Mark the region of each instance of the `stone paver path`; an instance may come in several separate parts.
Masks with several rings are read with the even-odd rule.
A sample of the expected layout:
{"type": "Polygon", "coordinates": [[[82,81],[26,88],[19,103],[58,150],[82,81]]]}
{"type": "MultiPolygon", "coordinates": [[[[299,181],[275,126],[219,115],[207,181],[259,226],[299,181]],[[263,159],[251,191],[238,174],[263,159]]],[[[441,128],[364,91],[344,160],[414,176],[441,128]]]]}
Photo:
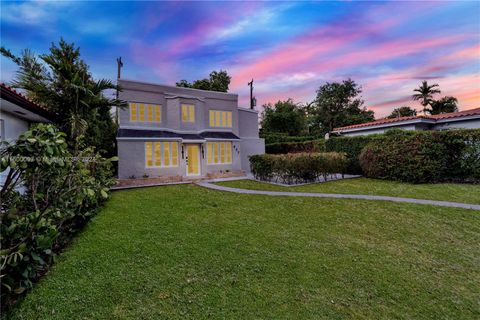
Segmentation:
{"type": "Polygon", "coordinates": [[[362,195],[358,194],[341,194],[319,193],[291,192],[266,191],[262,190],[254,190],[234,188],[217,185],[211,183],[207,181],[196,182],[197,185],[211,189],[222,191],[245,194],[251,194],[273,196],[313,197],[326,198],[358,199],[367,200],[374,200],[398,202],[420,204],[439,206],[460,208],[478,210],[480,211],[480,205],[462,203],[445,201],[428,200],[420,199],[385,196],[362,195]]]}

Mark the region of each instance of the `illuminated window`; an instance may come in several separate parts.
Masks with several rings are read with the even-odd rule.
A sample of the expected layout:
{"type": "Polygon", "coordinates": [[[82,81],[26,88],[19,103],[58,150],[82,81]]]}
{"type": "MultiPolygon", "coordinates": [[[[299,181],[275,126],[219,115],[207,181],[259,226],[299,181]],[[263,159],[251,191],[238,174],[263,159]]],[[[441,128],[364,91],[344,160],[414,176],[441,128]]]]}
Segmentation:
{"type": "Polygon", "coordinates": [[[137,121],[137,104],[133,103],[130,103],[130,121],[137,121]]]}
{"type": "Polygon", "coordinates": [[[231,128],[232,126],[232,112],[229,111],[211,110],[209,112],[209,121],[210,127],[222,127],[231,128]]]}
{"type": "Polygon", "coordinates": [[[153,105],[148,104],[147,107],[147,121],[152,122],[153,120],[153,105]]]}
{"type": "Polygon", "coordinates": [[[145,113],[144,104],[140,103],[139,105],[138,103],[139,115],[139,121],[145,121],[145,113]]]}
{"type": "Polygon", "coordinates": [[[181,114],[182,122],[195,122],[195,109],[194,105],[182,104],[181,107],[181,114]]]}
{"type": "Polygon", "coordinates": [[[145,145],[145,149],[146,165],[147,167],[151,167],[153,166],[152,153],[152,142],[146,142],[145,145]]]}
{"type": "Polygon", "coordinates": [[[161,106],[159,105],[155,105],[155,121],[157,122],[161,122],[161,106]]]}
{"type": "Polygon", "coordinates": [[[231,151],[232,146],[231,142],[207,142],[207,164],[232,164],[232,149],[231,151]]]}
{"type": "Polygon", "coordinates": [[[178,142],[145,142],[145,159],[146,167],[178,167],[178,142]]]}

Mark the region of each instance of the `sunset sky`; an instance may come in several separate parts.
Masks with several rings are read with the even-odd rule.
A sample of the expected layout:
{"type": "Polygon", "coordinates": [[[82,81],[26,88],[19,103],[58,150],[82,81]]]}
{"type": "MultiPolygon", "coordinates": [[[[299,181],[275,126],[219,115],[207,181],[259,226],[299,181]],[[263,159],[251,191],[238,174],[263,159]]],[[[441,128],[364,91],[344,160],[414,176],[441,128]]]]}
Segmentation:
{"type": "MultiPolygon", "coordinates": [[[[90,66],[94,77],[116,79],[116,57],[122,56],[124,63],[122,78],[173,85],[180,79],[194,80],[207,77],[211,70],[225,69],[232,77],[230,92],[239,93],[240,106],[248,106],[248,81],[254,77],[258,105],[291,97],[297,102],[307,102],[312,100],[318,87],[326,82],[339,81],[350,77],[364,88],[363,97],[368,108],[374,110],[377,118],[389,114],[394,107],[408,105],[420,109],[418,103],[411,101],[412,90],[424,79],[439,84],[443,95],[453,95],[459,99],[460,110],[480,107],[480,2],[456,1],[452,2],[410,1],[368,2],[362,1],[314,2],[33,2],[1,2],[1,44],[16,53],[27,47],[38,53],[45,53],[52,41],[58,41],[61,37],[80,46],[83,57],[90,66]]],[[[10,81],[17,67],[1,57],[1,82],[10,81]]]]}

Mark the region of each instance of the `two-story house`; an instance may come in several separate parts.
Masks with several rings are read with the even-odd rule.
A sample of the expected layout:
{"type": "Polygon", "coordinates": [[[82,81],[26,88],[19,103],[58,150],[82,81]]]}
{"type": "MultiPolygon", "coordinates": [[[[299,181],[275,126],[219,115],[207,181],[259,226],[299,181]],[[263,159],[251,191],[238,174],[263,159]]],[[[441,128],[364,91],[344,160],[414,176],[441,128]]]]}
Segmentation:
{"type": "Polygon", "coordinates": [[[170,86],[126,80],[118,80],[122,89],[119,98],[128,102],[129,107],[119,111],[119,129],[117,137],[119,162],[118,174],[120,179],[148,177],[203,177],[218,173],[249,171],[248,155],[264,153],[264,140],[259,138],[258,111],[238,107],[238,95],[234,94],[170,86]]]}

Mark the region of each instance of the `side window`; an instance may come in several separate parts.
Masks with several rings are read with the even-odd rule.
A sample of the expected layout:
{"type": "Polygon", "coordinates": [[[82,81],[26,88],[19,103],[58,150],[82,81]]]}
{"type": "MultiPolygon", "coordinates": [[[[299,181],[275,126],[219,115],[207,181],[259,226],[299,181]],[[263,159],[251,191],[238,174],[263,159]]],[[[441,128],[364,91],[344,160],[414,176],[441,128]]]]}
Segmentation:
{"type": "Polygon", "coordinates": [[[194,105],[186,104],[182,104],[181,107],[181,116],[182,122],[187,122],[194,123],[195,121],[195,107],[194,105]]]}
{"type": "Polygon", "coordinates": [[[209,123],[210,127],[214,127],[231,128],[232,126],[232,112],[228,111],[214,110],[210,110],[209,113],[209,123]]]}

